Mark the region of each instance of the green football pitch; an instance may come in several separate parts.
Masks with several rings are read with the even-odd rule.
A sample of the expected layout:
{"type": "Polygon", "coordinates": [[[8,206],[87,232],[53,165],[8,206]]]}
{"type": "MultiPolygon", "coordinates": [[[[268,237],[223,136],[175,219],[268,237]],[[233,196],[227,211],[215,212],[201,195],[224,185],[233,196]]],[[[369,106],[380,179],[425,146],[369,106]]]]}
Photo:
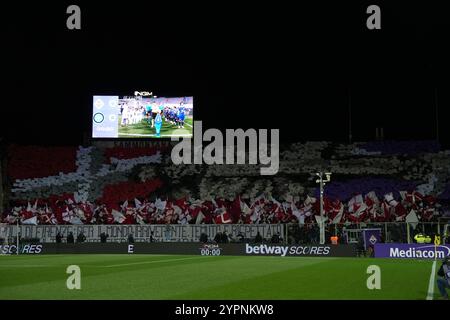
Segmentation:
{"type": "MultiPolygon", "coordinates": [[[[146,255],[78,255],[22,255],[0,256],[0,299],[201,299],[288,299],[316,299],[387,300],[394,299],[423,300],[427,298],[433,262],[422,260],[407,260],[360,258],[331,258],[230,256],[146,255]],[[68,265],[78,265],[81,271],[81,290],[69,290],[65,284],[69,276],[66,272],[68,265]],[[369,290],[366,283],[369,276],[366,269],[371,265],[378,265],[381,271],[381,289],[369,290]]],[[[437,288],[434,287],[433,299],[438,297],[437,288]]]]}
{"type": "MultiPolygon", "coordinates": [[[[151,126],[146,119],[142,120],[140,123],[123,126],[121,124],[121,116],[119,116],[119,121],[118,134],[120,138],[144,138],[155,137],[156,133],[155,128],[151,128],[151,126]]],[[[163,124],[160,131],[161,138],[169,138],[173,136],[187,137],[188,135],[192,135],[193,131],[193,121],[192,117],[186,117],[185,121],[184,128],[179,128],[175,125],[167,121],[163,120],[163,124]]]]}

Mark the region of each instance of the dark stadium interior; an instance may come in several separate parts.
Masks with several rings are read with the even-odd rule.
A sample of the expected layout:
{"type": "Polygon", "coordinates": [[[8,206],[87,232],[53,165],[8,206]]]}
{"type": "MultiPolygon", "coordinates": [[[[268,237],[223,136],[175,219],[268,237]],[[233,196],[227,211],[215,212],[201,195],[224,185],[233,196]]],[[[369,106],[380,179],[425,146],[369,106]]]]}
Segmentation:
{"type": "Polygon", "coordinates": [[[21,119],[19,123],[8,121],[1,129],[6,140],[24,143],[57,144],[77,144],[82,142],[82,132],[89,132],[90,103],[92,94],[127,93],[140,88],[153,91],[159,95],[190,94],[196,97],[196,118],[203,120],[205,127],[229,128],[280,128],[282,141],[329,140],[348,141],[349,113],[349,94],[351,98],[353,141],[365,141],[375,138],[375,127],[383,127],[386,139],[436,139],[435,88],[438,88],[438,101],[440,109],[440,138],[444,143],[450,135],[444,120],[445,106],[449,103],[447,74],[449,50],[444,36],[449,28],[445,14],[438,6],[424,8],[420,5],[390,6],[383,13],[383,29],[375,32],[365,29],[364,5],[336,4],[273,8],[271,4],[244,7],[227,4],[210,9],[188,5],[136,4],[125,7],[110,3],[103,5],[83,4],[83,28],[76,32],[65,29],[64,2],[56,5],[30,4],[23,8],[15,4],[2,21],[1,36],[9,47],[2,52],[5,79],[2,118],[21,119]]]}

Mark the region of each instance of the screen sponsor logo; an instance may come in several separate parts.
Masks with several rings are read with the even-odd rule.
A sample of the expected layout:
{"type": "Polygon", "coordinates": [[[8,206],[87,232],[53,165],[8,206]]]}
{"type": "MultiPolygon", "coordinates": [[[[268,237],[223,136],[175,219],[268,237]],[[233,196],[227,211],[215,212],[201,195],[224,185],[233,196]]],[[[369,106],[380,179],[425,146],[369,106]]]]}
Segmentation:
{"type": "MultiPolygon", "coordinates": [[[[27,245],[19,246],[19,254],[40,254],[42,251],[43,246],[40,244],[25,244],[27,245]]],[[[17,252],[17,245],[0,245],[0,254],[16,254],[17,252]]]]}
{"type": "Polygon", "coordinates": [[[436,245],[418,244],[404,244],[395,243],[391,244],[375,244],[375,257],[384,258],[402,258],[425,259],[442,259],[450,255],[450,245],[442,245],[434,246],[436,245]]]}
{"type": "Polygon", "coordinates": [[[245,253],[251,255],[268,255],[291,256],[326,256],[330,255],[331,251],[331,246],[290,246],[270,245],[266,244],[256,245],[246,244],[245,249],[245,253]]]}
{"type": "Polygon", "coordinates": [[[373,245],[377,242],[377,238],[373,235],[372,235],[369,240],[369,242],[373,245]]]}

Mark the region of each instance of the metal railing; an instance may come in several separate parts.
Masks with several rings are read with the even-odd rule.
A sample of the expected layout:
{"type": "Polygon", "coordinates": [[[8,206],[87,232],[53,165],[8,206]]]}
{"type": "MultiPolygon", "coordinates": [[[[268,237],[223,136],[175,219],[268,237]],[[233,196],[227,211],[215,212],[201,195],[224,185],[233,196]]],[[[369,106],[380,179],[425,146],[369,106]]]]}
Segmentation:
{"type": "MultiPolygon", "coordinates": [[[[449,236],[450,228],[450,223],[446,220],[441,220],[436,222],[420,222],[416,223],[396,222],[381,222],[349,224],[326,224],[325,229],[325,239],[326,243],[331,243],[330,236],[338,236],[342,240],[344,233],[349,234],[353,230],[357,233],[364,229],[380,229],[381,233],[381,242],[388,243],[396,242],[397,243],[414,243],[414,236],[419,233],[432,237],[435,235],[440,235],[443,241],[450,242],[449,236]]],[[[285,229],[285,239],[287,244],[318,244],[320,239],[320,232],[318,224],[313,223],[311,224],[288,224],[285,229]]],[[[359,240],[351,237],[347,239],[347,243],[355,243],[359,240]]]]}

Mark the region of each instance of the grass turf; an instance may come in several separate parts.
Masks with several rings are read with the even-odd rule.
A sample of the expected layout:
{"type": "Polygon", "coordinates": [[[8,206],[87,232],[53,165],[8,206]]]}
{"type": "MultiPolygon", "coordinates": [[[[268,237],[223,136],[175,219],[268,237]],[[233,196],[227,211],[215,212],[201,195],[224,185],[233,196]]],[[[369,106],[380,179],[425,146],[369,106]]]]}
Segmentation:
{"type": "Polygon", "coordinates": [[[428,286],[432,265],[432,261],[358,258],[258,257],[227,256],[217,257],[158,255],[91,255],[82,255],[0,256],[0,299],[250,299],[404,299],[423,300],[427,297],[428,286]],[[65,269],[70,265],[78,265],[81,269],[81,290],[67,290],[66,283],[68,276],[65,269]],[[381,267],[381,290],[367,290],[366,281],[369,276],[366,272],[368,266],[376,264],[381,267]]]}
{"type": "MultiPolygon", "coordinates": [[[[119,137],[126,138],[142,138],[155,137],[156,129],[151,127],[145,118],[139,123],[135,124],[131,124],[127,126],[121,126],[121,116],[119,116],[119,127],[118,131],[119,137]]],[[[162,138],[167,137],[178,135],[182,136],[188,134],[192,135],[193,131],[193,121],[192,117],[186,117],[184,128],[177,128],[177,126],[172,124],[167,121],[163,120],[163,124],[160,133],[162,138]]]]}

